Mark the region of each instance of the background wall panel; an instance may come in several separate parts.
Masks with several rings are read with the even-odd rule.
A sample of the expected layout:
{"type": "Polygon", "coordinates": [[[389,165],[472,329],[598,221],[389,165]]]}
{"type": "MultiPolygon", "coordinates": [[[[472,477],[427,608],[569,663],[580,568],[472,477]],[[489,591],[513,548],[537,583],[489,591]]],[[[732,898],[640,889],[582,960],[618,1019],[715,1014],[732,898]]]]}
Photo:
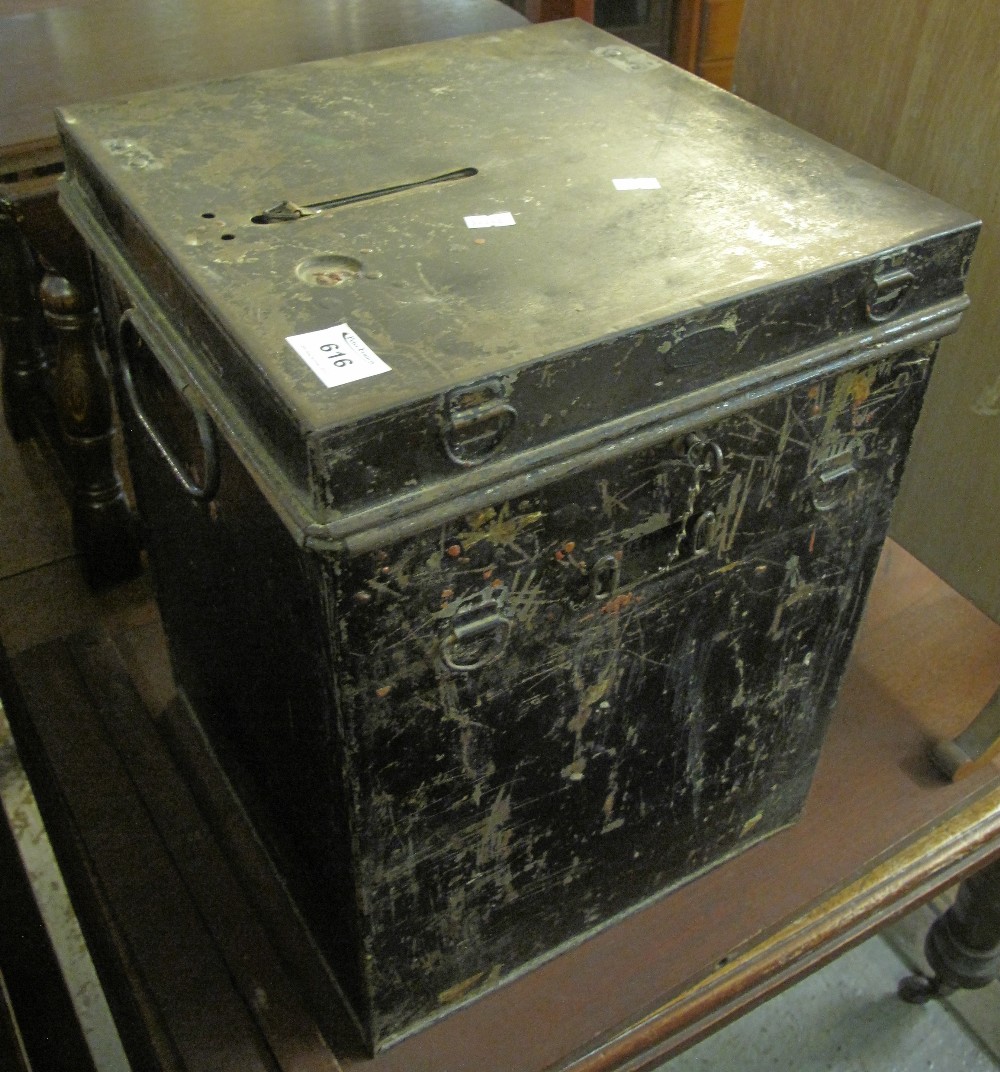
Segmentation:
{"type": "Polygon", "coordinates": [[[985,224],[967,286],[973,303],[957,336],[944,341],[892,524],[895,538],[995,619],[1000,620],[1000,236],[1000,25],[993,0],[828,0],[747,0],[734,76],[736,93],[982,218],[985,224]]]}

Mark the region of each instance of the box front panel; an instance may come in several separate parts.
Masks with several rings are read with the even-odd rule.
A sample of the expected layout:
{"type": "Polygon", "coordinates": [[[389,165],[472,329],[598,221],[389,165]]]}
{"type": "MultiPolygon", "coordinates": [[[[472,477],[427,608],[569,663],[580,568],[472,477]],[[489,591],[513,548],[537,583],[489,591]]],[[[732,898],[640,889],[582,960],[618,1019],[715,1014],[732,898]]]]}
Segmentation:
{"type": "Polygon", "coordinates": [[[875,566],[933,351],[926,348],[805,385],[786,395],[541,489],[455,518],[417,538],[357,557],[339,571],[338,692],[348,736],[365,948],[378,1038],[393,1036],[795,819],[805,797],[827,718],[875,566]]]}

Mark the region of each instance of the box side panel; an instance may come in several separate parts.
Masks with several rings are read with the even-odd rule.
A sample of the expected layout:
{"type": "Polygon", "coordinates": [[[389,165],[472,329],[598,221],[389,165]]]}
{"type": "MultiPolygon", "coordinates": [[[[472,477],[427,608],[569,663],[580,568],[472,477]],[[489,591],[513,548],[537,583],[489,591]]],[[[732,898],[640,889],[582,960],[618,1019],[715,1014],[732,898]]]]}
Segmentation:
{"type": "MultiPolygon", "coordinates": [[[[124,333],[117,348],[119,371],[124,353],[144,419],[138,418],[128,391],[117,383],[124,439],[176,684],[189,702],[228,777],[350,1002],[362,1017],[365,1009],[348,820],[344,801],[341,739],[335,721],[325,591],[316,555],[297,544],[227,443],[216,435],[210,439],[216,462],[209,461],[189,404],[163,370],[159,358],[136,333],[124,333]],[[217,489],[202,497],[186,490],[151,438],[144,420],[164,439],[192,485],[204,488],[208,471],[217,466],[217,489]]],[[[105,275],[101,286],[104,310],[122,311],[121,299],[105,275]]]]}

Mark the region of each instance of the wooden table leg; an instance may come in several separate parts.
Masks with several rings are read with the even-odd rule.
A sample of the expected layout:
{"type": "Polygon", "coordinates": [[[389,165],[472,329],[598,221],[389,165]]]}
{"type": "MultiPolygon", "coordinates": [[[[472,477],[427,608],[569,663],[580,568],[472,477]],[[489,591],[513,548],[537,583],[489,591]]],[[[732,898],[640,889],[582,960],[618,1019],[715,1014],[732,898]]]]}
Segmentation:
{"type": "Polygon", "coordinates": [[[112,450],[115,431],[111,388],[94,342],[95,303],[86,248],[58,208],[54,174],[47,173],[8,183],[0,204],[0,337],[4,418],[15,441],[39,435],[51,446],[69,485],[73,538],[85,577],[95,587],[124,580],[141,571],[137,522],[128,504],[112,450]]]}
{"type": "Polygon", "coordinates": [[[1000,754],[1000,690],[998,690],[979,714],[963,732],[953,739],[937,742],[932,751],[932,759],[940,771],[952,781],[960,780],[986,764],[1000,754]]]}
{"type": "Polygon", "coordinates": [[[921,974],[911,976],[900,983],[899,992],[903,1000],[919,1005],[937,996],[945,996],[959,989],[975,989],[983,987],[1000,977],[1000,860],[996,860],[964,881],[959,887],[956,901],[929,929],[925,942],[925,952],[934,975],[929,978],[921,974]]]}
{"type": "MultiPolygon", "coordinates": [[[[899,995],[910,1003],[920,1004],[939,996],[946,996],[958,989],[977,989],[1000,977],[1000,863],[999,859],[962,883],[954,905],[931,926],[925,941],[925,953],[935,976],[913,975],[900,982],[899,995]]],[[[938,770],[952,782],[966,778],[1000,754],[1000,693],[1000,688],[965,730],[955,738],[936,741],[930,756],[938,770]]]]}
{"type": "Polygon", "coordinates": [[[42,281],[40,295],[44,315],[56,338],[55,398],[58,424],[73,487],[71,504],[73,543],[82,558],[82,567],[89,582],[96,586],[133,577],[141,570],[136,521],[126,499],[124,489],[115,466],[112,448],[115,432],[110,383],[94,344],[95,305],[68,279],[50,272],[42,281]]]}
{"type": "Polygon", "coordinates": [[[0,359],[2,366],[0,373],[4,419],[15,442],[32,437],[35,426],[30,413],[30,398],[38,392],[44,371],[41,349],[35,336],[37,268],[19,228],[16,204],[4,198],[0,200],[0,359]]]}

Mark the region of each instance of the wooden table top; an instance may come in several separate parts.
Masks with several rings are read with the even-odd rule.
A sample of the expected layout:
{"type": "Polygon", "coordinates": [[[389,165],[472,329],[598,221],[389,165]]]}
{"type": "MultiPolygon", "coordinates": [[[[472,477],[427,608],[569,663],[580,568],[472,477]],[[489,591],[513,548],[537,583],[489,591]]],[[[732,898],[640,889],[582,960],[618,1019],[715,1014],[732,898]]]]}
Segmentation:
{"type": "Polygon", "coordinates": [[[179,84],[429,40],[523,26],[526,20],[499,0],[170,0],[0,0],[0,100],[0,149],[50,142],[56,137],[53,110],[57,106],[179,84]]]}

